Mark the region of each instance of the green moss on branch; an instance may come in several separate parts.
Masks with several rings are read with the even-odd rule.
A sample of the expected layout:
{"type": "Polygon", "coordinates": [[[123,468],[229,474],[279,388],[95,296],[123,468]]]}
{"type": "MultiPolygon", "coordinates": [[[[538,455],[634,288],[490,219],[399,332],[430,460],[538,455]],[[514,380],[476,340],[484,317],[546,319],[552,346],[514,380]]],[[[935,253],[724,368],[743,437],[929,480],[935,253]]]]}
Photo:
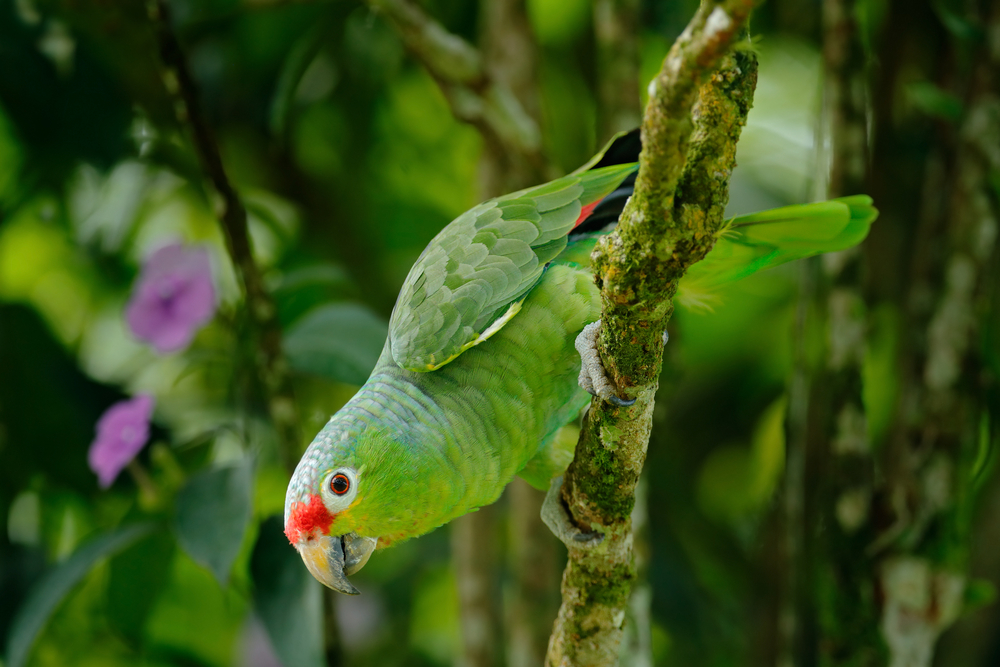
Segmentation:
{"type": "Polygon", "coordinates": [[[571,547],[562,585],[563,601],[550,642],[546,665],[616,665],[627,603],[634,577],[630,516],[650,434],[653,402],[662,360],[662,335],[673,309],[671,300],[686,269],[710,251],[728,199],[728,181],[735,163],[736,144],[750,107],[756,82],[756,61],[751,53],[729,53],[753,6],[751,0],[703,1],[695,17],[672,48],[654,82],[642,126],[643,150],[634,194],[621,217],[617,231],[603,239],[594,253],[595,270],[603,301],[601,356],[621,395],[638,398],[634,406],[623,409],[595,400],[577,448],[575,459],[565,475],[562,498],[580,529],[601,531],[606,537],[596,549],[571,547]]]}

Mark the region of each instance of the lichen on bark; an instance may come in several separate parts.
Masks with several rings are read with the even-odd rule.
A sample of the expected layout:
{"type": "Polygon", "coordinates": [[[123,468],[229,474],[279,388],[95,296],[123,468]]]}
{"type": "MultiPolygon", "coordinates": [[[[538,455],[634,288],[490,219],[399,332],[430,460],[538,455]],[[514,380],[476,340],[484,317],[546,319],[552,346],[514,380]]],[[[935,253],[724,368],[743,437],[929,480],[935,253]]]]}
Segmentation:
{"type": "Polygon", "coordinates": [[[594,400],[573,461],[564,478],[561,497],[579,528],[605,534],[596,548],[571,547],[562,583],[563,602],[548,646],[547,665],[615,665],[629,596],[634,577],[630,514],[634,506],[635,489],[645,458],[663,349],[662,335],[673,309],[672,300],[684,271],[712,249],[728,198],[728,181],[735,163],[736,144],[751,104],[756,80],[756,58],[748,51],[732,51],[753,4],[748,0],[717,2],[704,0],[693,19],[671,49],[651,86],[642,126],[643,147],[635,190],[621,217],[616,231],[602,239],[593,255],[596,280],[602,292],[603,309],[600,348],[602,360],[621,395],[638,399],[631,408],[617,408],[594,400]]]}

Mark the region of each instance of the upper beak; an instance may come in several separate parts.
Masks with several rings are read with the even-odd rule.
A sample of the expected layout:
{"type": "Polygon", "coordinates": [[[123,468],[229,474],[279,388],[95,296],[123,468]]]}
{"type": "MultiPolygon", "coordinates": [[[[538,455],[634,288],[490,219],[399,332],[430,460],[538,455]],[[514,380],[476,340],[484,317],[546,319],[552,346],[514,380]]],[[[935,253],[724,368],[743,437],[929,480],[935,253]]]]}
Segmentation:
{"type": "Polygon", "coordinates": [[[377,538],[360,537],[353,532],[342,536],[328,536],[324,535],[298,543],[297,548],[308,570],[319,582],[336,591],[355,596],[360,593],[346,577],[352,575],[362,568],[376,547],[377,538]]]}

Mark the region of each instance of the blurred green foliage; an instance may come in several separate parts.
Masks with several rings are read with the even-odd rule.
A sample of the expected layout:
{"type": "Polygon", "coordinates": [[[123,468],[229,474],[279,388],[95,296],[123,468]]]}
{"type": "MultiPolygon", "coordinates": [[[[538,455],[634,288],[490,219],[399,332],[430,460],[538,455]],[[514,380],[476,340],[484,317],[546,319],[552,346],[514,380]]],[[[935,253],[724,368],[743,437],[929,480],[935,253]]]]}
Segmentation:
{"type": "MultiPolygon", "coordinates": [[[[247,375],[252,367],[239,291],[207,190],[165,87],[142,3],[22,1],[0,7],[0,645],[7,665],[272,665],[317,665],[323,658],[319,589],[280,534],[286,472],[247,375]],[[220,310],[187,351],[162,357],[130,336],[121,312],[144,256],[176,239],[210,247],[220,310]],[[156,395],[153,439],[137,460],[147,477],[124,474],[104,492],[85,461],[97,417],[117,399],[140,392],[156,395]]],[[[357,2],[176,1],[171,5],[230,173],[246,201],[254,247],[278,306],[305,434],[315,433],[365,378],[381,348],[397,288],[426,243],[447,221],[476,202],[476,168],[483,143],[474,129],[455,122],[433,80],[410,60],[390,26],[357,2]]],[[[678,312],[673,322],[648,463],[654,602],[653,644],[658,665],[735,664],[749,650],[764,517],[783,470],[785,387],[792,365],[791,338],[798,267],[788,266],[734,285],[711,313],[678,312]]],[[[456,591],[445,529],[378,554],[355,578],[364,596],[336,600],[343,648],[353,665],[451,664],[458,644],[456,591]]],[[[733,181],[733,214],[811,199],[819,93],[819,54],[811,32],[781,23],[766,5],[753,25],[761,35],[761,81],[733,181]]],[[[528,12],[542,48],[540,79],[546,153],[563,171],[577,167],[598,147],[591,6],[588,1],[529,0],[528,12]]],[[[644,81],[650,78],[697,3],[660,3],[644,2],[640,49],[644,81]]],[[[866,365],[873,377],[886,378],[898,331],[893,312],[876,313],[876,332],[866,365]]],[[[479,19],[475,2],[428,0],[427,9],[453,31],[475,41],[479,19]]],[[[896,388],[889,381],[865,384],[873,434],[884,428],[896,388]]],[[[930,113],[951,114],[951,101],[916,85],[913,102],[930,113]]]]}

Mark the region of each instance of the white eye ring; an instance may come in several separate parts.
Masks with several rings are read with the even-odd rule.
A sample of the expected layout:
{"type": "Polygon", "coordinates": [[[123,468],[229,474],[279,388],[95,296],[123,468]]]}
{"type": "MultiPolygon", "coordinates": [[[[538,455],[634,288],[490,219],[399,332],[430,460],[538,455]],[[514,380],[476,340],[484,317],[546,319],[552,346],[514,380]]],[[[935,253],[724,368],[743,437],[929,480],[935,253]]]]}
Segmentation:
{"type": "Polygon", "coordinates": [[[347,508],[356,497],[358,488],[358,478],[355,469],[344,467],[332,471],[324,478],[321,488],[322,497],[328,509],[333,512],[338,512],[347,508]]]}

